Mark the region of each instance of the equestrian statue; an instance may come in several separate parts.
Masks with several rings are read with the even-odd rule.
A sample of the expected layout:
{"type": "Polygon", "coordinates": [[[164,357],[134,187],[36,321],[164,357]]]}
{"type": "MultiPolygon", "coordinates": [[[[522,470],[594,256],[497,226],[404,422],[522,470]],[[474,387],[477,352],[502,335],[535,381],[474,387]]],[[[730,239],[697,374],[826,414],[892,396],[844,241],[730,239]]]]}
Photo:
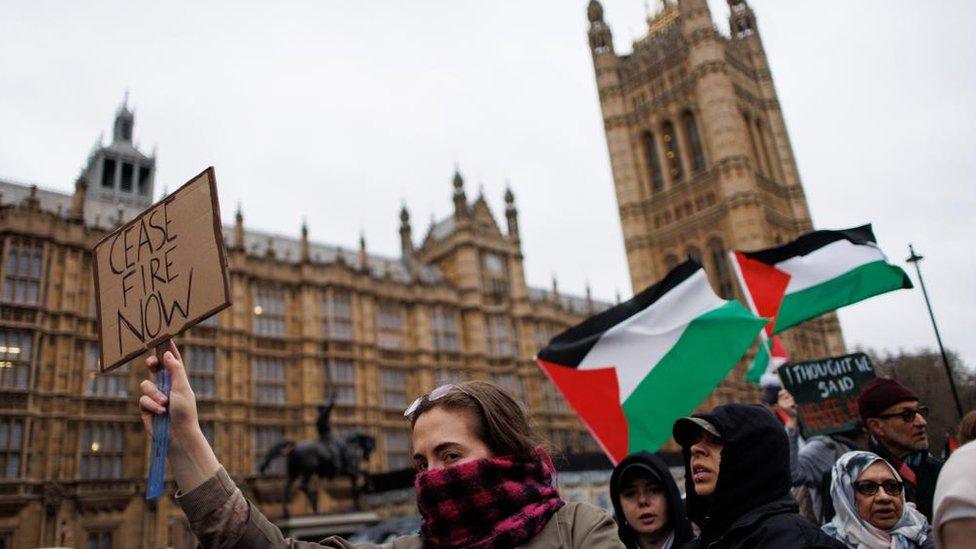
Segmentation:
{"type": "Polygon", "coordinates": [[[330,417],[335,404],[334,394],[327,403],[318,406],[318,416],[315,424],[320,439],[296,443],[289,439],[281,440],[271,447],[258,468],[262,475],[277,457],[285,457],[287,465],[287,480],[285,484],[283,505],[285,518],[289,516],[288,505],[292,496],[292,488],[295,480],[301,477],[300,489],[306,494],[314,513],[318,513],[317,496],[310,486],[310,480],[313,475],[330,480],[340,476],[350,478],[356,509],[361,510],[359,477],[363,476],[365,487],[369,481],[368,472],[361,468],[361,463],[367,460],[375,447],[375,438],[358,432],[343,439],[333,437],[330,417]]]}

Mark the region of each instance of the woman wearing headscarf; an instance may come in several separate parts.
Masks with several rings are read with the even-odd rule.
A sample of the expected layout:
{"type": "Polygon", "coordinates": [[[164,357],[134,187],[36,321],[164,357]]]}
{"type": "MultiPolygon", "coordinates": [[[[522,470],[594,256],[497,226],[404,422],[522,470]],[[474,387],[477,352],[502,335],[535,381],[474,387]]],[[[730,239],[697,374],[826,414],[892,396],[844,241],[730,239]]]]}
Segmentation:
{"type": "Polygon", "coordinates": [[[886,460],[871,452],[853,451],[842,455],[833,467],[830,492],[836,514],[832,521],[822,526],[825,532],[852,548],[867,549],[890,549],[935,548],[934,541],[930,534],[931,530],[924,516],[910,503],[905,501],[904,482],[897,472],[886,460]]]}
{"type": "Polygon", "coordinates": [[[610,479],[610,494],[617,521],[619,536],[628,549],[667,549],[679,547],[693,539],[693,531],[686,515],[681,495],[666,464],[655,455],[644,450],[625,457],[614,469],[610,479]]]}

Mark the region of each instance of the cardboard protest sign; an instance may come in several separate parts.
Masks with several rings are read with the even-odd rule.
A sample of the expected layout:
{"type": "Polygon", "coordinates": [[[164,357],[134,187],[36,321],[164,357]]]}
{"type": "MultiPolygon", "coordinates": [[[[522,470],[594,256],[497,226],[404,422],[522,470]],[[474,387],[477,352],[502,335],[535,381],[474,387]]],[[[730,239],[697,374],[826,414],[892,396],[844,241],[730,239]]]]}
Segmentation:
{"type": "Polygon", "coordinates": [[[803,437],[847,431],[855,427],[859,421],[857,397],[862,387],[876,376],[868,357],[863,352],[836,357],[831,357],[813,361],[785,364],[777,370],[783,385],[794,397],[798,406],[798,419],[803,437]]]}
{"type": "Polygon", "coordinates": [[[128,223],[107,236],[94,246],[94,271],[102,371],[106,372],[135,358],[147,350],[230,305],[230,292],[214,172],[212,166],[128,223]]]}

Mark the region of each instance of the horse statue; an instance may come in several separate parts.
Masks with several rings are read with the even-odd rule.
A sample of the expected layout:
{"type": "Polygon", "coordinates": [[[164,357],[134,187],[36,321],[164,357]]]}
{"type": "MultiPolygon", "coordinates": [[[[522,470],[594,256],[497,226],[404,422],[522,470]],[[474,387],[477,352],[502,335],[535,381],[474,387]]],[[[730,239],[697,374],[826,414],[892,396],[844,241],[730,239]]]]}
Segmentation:
{"type": "Polygon", "coordinates": [[[309,500],[314,513],[318,513],[317,499],[309,484],[313,475],[330,480],[339,476],[350,478],[356,509],[361,511],[359,476],[364,476],[364,486],[369,484],[368,472],[361,468],[361,463],[367,460],[375,448],[375,438],[359,433],[350,435],[344,439],[337,439],[332,435],[330,417],[335,402],[333,397],[328,403],[318,406],[319,413],[316,424],[320,439],[296,443],[288,438],[278,442],[270,448],[260,465],[259,470],[263,475],[274,459],[285,456],[287,467],[287,481],[284,488],[283,508],[285,517],[289,517],[288,504],[292,497],[292,488],[295,480],[301,477],[300,488],[309,500]]]}

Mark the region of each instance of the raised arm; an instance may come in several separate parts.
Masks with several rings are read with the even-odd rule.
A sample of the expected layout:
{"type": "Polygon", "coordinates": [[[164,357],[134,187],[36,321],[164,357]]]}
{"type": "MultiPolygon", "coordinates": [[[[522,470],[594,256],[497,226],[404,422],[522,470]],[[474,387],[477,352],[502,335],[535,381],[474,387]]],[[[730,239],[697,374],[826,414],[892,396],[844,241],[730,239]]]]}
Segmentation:
{"type": "Polygon", "coordinates": [[[142,395],[139,400],[143,424],[148,435],[152,436],[152,416],[164,414],[168,408],[170,413],[168,465],[181,492],[189,492],[217,473],[221,466],[199,427],[195,397],[190,386],[184,365],[175,344],[171,342],[170,347],[163,355],[162,366],[154,355],[146,360],[150,372],[154,373],[162,367],[170,372],[172,381],[169,399],[161,393],[154,382],[147,379],[140,384],[142,395]]]}

